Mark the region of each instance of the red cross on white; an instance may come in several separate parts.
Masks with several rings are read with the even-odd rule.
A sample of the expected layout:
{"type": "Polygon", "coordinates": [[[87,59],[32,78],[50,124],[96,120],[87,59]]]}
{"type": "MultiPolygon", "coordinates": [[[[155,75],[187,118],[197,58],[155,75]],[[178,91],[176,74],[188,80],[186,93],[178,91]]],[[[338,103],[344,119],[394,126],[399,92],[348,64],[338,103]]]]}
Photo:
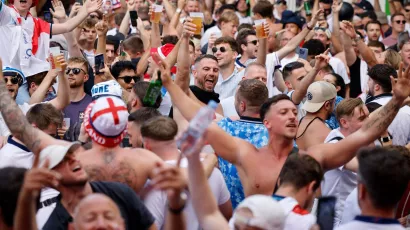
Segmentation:
{"type": "Polygon", "coordinates": [[[115,106],[113,99],[108,97],[106,99],[109,106],[108,108],[102,110],[97,112],[93,115],[91,120],[93,122],[100,116],[104,114],[111,113],[113,116],[115,126],[119,124],[119,116],[118,112],[123,111],[127,111],[127,108],[123,106],[115,106]]]}

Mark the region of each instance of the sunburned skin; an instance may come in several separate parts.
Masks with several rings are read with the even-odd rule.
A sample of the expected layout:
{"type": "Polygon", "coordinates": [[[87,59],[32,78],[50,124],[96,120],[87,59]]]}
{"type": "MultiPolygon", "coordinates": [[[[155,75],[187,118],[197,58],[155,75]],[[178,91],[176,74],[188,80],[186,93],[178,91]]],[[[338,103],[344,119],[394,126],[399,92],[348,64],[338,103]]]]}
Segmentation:
{"type": "Polygon", "coordinates": [[[90,180],[99,181],[111,181],[120,182],[129,185],[136,193],[140,192],[147,180],[147,179],[151,177],[156,162],[161,161],[154,153],[141,149],[122,149],[118,147],[114,149],[108,149],[102,152],[95,149],[91,149],[78,154],[79,159],[89,176],[90,180]]]}

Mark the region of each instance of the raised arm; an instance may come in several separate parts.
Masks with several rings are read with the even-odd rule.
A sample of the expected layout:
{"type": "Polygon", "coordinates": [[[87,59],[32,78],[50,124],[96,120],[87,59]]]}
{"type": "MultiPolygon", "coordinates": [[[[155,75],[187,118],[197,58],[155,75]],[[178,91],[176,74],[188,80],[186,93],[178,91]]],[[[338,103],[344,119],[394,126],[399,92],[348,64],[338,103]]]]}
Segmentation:
{"type": "MultiPolygon", "coordinates": [[[[53,82],[60,73],[61,72],[55,69],[50,69],[45,77],[41,83],[32,95],[31,95],[29,103],[30,105],[40,103],[44,100],[45,96],[46,95],[48,90],[53,83],[53,82]]],[[[29,88],[31,87],[29,86],[28,86],[29,88]]]]}
{"type": "Polygon", "coordinates": [[[332,45],[335,51],[335,54],[339,53],[344,51],[343,46],[340,39],[340,28],[339,13],[341,8],[343,4],[343,2],[339,2],[338,0],[334,0],[332,6],[332,22],[333,22],[331,39],[332,45]]]}
{"type": "Polygon", "coordinates": [[[192,23],[192,19],[188,17],[187,17],[185,22],[184,25],[184,29],[183,34],[181,39],[181,43],[178,54],[178,70],[176,75],[175,84],[177,84],[184,92],[188,94],[189,93],[190,71],[190,67],[189,44],[189,39],[194,33],[196,29],[196,25],[192,23]]]}
{"type": "Polygon", "coordinates": [[[107,60],[106,51],[106,40],[108,29],[108,22],[105,16],[104,14],[102,20],[98,22],[95,26],[95,27],[98,37],[97,45],[96,54],[103,54],[104,56],[104,60],[107,60]]]}
{"type": "Polygon", "coordinates": [[[346,61],[347,66],[351,66],[356,62],[357,56],[353,48],[351,38],[350,36],[346,34],[345,30],[346,24],[344,23],[342,23],[342,28],[343,32],[341,33],[344,49],[345,53],[346,61]]]}
{"type": "MultiPolygon", "coordinates": [[[[49,145],[54,143],[61,144],[61,141],[59,141],[46,134],[38,129],[34,128],[27,120],[23,113],[16,103],[11,97],[7,88],[3,77],[3,73],[1,71],[0,78],[0,109],[4,120],[13,136],[23,142],[34,154],[38,154],[43,148],[49,145]]],[[[0,67],[2,70],[2,63],[0,60],[0,67]]]]}
{"type": "Polygon", "coordinates": [[[292,102],[296,104],[300,104],[300,103],[306,95],[308,87],[314,80],[317,74],[324,66],[328,64],[330,57],[326,54],[328,54],[329,50],[326,50],[324,54],[319,55],[315,57],[316,60],[315,65],[301,81],[297,89],[295,89],[291,96],[291,98],[292,102]]]}
{"type": "Polygon", "coordinates": [[[65,58],[61,56],[56,60],[59,62],[62,69],[59,73],[58,76],[58,90],[56,98],[55,98],[49,102],[56,108],[56,109],[61,111],[62,110],[70,104],[69,91],[69,86],[68,79],[65,75],[65,70],[67,66],[66,60],[63,59],[65,58]]]}
{"type": "Polygon", "coordinates": [[[361,55],[363,59],[368,65],[370,67],[374,66],[374,65],[378,64],[377,60],[373,52],[364,42],[357,34],[351,22],[348,22],[344,21],[343,24],[343,30],[350,38],[351,39],[356,41],[358,50],[361,55]]]}
{"type": "MultiPolygon", "coordinates": [[[[264,65],[266,64],[267,46],[267,38],[259,38],[259,47],[258,47],[256,63],[258,63],[262,65],[264,65]]],[[[265,34],[270,34],[270,27],[269,23],[264,23],[263,27],[264,25],[265,34]]]]}
{"type": "MultiPolygon", "coordinates": [[[[216,125],[218,124],[212,123],[208,129],[210,139],[207,140],[212,147],[218,155],[232,163],[236,163],[240,161],[240,156],[245,152],[251,147],[253,148],[253,146],[247,142],[241,139],[232,137],[223,130],[216,125]]],[[[162,74],[161,78],[162,78],[164,87],[166,88],[171,97],[173,104],[181,113],[189,122],[197,113],[200,109],[202,107],[182,91],[172,80],[169,75],[169,67],[165,67],[164,62],[160,62],[160,66],[162,74]]]]}
{"type": "Polygon", "coordinates": [[[52,33],[53,35],[66,33],[71,31],[75,29],[89,14],[96,11],[101,8],[102,4],[102,0],[88,0],[80,10],[76,16],[66,21],[65,23],[53,25],[52,29],[52,33]]]}
{"type": "MultiPolygon", "coordinates": [[[[228,223],[222,214],[219,210],[216,200],[212,193],[211,189],[208,183],[207,177],[206,177],[199,158],[199,153],[203,146],[200,140],[194,147],[196,148],[196,153],[186,156],[189,162],[188,167],[189,178],[188,183],[189,188],[192,199],[193,206],[199,222],[204,230],[215,230],[213,229],[228,230],[229,228],[228,223]]],[[[184,143],[181,149],[183,153],[186,148],[185,143],[184,143]]],[[[209,136],[213,134],[208,133],[209,136]]]]}
{"type": "Polygon", "coordinates": [[[388,103],[379,110],[374,112],[374,113],[364,125],[357,131],[335,144],[325,144],[314,146],[308,150],[308,153],[317,159],[321,163],[324,170],[330,170],[346,164],[356,155],[356,151],[361,147],[367,146],[383,134],[395,117],[402,105],[404,100],[410,95],[410,81],[409,66],[403,74],[403,64],[401,64],[399,69],[397,83],[391,76],[391,80],[393,88],[393,97],[388,103]]]}
{"type": "MultiPolygon", "coordinates": [[[[156,48],[161,46],[161,36],[160,32],[159,23],[152,22],[151,36],[150,41],[151,39],[151,46],[152,48],[156,48]]],[[[150,11],[152,11],[152,7],[151,6],[150,11]]]]}
{"type": "Polygon", "coordinates": [[[322,10],[318,10],[317,12],[313,14],[312,19],[307,25],[299,34],[294,37],[288,42],[286,46],[277,51],[277,56],[279,60],[283,59],[285,57],[291,52],[295,50],[300,44],[302,41],[314,27],[318,19],[319,14],[323,11],[322,10]]]}

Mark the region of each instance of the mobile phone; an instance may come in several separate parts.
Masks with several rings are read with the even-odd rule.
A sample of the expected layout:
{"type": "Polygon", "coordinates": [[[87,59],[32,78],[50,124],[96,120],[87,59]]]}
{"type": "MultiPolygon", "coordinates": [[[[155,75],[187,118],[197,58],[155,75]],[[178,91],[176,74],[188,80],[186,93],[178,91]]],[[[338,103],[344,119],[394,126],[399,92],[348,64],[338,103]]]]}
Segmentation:
{"type": "Polygon", "coordinates": [[[308,53],[308,49],[304,48],[299,48],[297,54],[298,52],[299,58],[307,60],[308,53]]]}
{"type": "Polygon", "coordinates": [[[76,0],[75,2],[81,4],[79,5],[83,5],[83,0],[76,0]]]}
{"type": "Polygon", "coordinates": [[[332,196],[327,196],[329,197],[322,197],[318,199],[317,218],[317,223],[319,226],[321,230],[333,230],[334,223],[335,209],[336,201],[336,197],[332,196]]]}
{"type": "Polygon", "coordinates": [[[104,56],[103,54],[99,54],[94,57],[95,63],[95,68],[96,74],[100,74],[101,73],[100,70],[103,69],[104,69],[104,56]]]}
{"type": "Polygon", "coordinates": [[[49,23],[52,23],[52,16],[50,12],[51,11],[44,11],[44,20],[49,23]]]}
{"type": "Polygon", "coordinates": [[[133,27],[137,27],[137,22],[138,16],[137,11],[131,11],[129,12],[130,14],[131,23],[133,27]]]}

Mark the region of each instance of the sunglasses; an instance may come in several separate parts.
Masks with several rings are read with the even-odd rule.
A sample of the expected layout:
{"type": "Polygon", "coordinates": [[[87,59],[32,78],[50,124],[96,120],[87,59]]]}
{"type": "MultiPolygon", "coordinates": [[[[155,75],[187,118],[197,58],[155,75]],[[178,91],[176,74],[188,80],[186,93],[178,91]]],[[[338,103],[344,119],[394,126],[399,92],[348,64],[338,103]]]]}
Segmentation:
{"type": "Polygon", "coordinates": [[[19,82],[19,78],[17,77],[9,77],[11,78],[4,77],[4,80],[7,85],[8,82],[10,78],[10,82],[13,84],[18,84],[19,82]]]}
{"type": "Polygon", "coordinates": [[[251,43],[254,45],[257,45],[258,44],[258,40],[252,40],[254,41],[249,41],[248,44],[251,43]]]}
{"type": "Polygon", "coordinates": [[[396,20],[395,23],[400,24],[404,24],[407,22],[404,20],[396,20]]]}
{"type": "Polygon", "coordinates": [[[78,75],[81,71],[85,73],[83,74],[86,74],[86,72],[80,68],[67,68],[65,73],[68,75],[71,71],[74,75],[78,75]]]}
{"type": "Polygon", "coordinates": [[[317,30],[323,30],[321,31],[326,32],[327,28],[321,27],[314,27],[315,32],[317,30]]]}
{"type": "Polygon", "coordinates": [[[134,80],[135,83],[140,81],[141,79],[141,77],[137,76],[125,76],[121,77],[118,78],[124,79],[123,80],[124,82],[128,84],[132,82],[130,81],[134,80]]]}
{"type": "MultiPolygon", "coordinates": [[[[222,54],[223,53],[227,51],[227,49],[226,48],[222,46],[222,47],[219,48],[219,50],[222,54]]],[[[218,48],[217,47],[213,47],[212,50],[213,53],[216,53],[218,50],[218,48]]]]}

